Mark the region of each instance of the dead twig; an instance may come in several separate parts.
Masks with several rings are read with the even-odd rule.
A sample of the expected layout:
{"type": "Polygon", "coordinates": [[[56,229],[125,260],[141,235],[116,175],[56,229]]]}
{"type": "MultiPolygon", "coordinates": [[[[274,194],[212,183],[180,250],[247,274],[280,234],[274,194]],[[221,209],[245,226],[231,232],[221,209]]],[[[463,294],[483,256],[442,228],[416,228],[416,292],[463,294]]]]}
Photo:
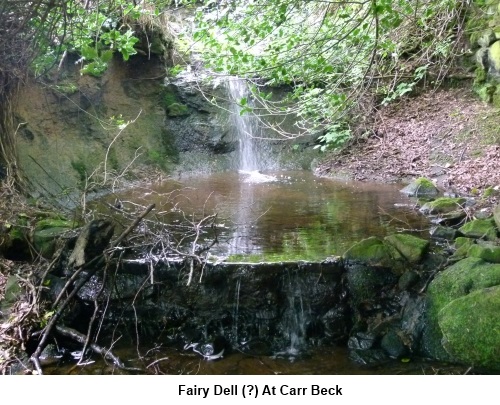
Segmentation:
{"type": "MultiPolygon", "coordinates": [[[[81,267],[77,272],[81,273],[84,270],[90,269],[75,285],[73,289],[66,298],[60,305],[47,324],[37,347],[30,359],[39,374],[43,374],[40,363],[39,358],[53,329],[67,306],[82,287],[98,270],[105,260],[105,254],[102,253],[81,267]]],[[[145,211],[134,220],[128,228],[124,230],[120,236],[115,241],[111,243],[111,248],[117,247],[150,211],[154,209],[155,204],[152,204],[147,207],[145,211]]],[[[68,290],[69,286],[67,282],[63,289],[59,295],[58,299],[68,290]]]]}

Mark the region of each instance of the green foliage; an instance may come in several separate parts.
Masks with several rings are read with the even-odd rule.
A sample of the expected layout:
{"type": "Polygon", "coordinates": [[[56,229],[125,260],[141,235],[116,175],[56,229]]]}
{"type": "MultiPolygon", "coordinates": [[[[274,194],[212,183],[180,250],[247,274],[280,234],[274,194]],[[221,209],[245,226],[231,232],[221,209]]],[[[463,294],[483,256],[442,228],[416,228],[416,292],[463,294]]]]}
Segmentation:
{"type": "Polygon", "coordinates": [[[314,149],[320,149],[322,152],[328,149],[337,149],[343,146],[352,136],[351,130],[344,125],[340,124],[333,124],[326,132],[325,134],[318,137],[318,141],[322,144],[315,145],[314,149]]]}
{"type": "Polygon", "coordinates": [[[450,0],[376,0],[356,2],[335,2],[288,0],[252,1],[236,0],[228,3],[205,2],[206,8],[199,8],[196,17],[196,28],[193,33],[194,49],[214,71],[248,78],[256,86],[253,95],[268,112],[276,114],[292,112],[298,116],[297,125],[302,132],[326,132],[319,140],[323,149],[329,144],[336,147],[350,138],[349,130],[339,127],[334,123],[350,121],[359,113],[359,101],[370,92],[382,95],[385,104],[411,93],[418,84],[424,83],[431,69],[441,72],[455,55],[456,40],[461,34],[462,5],[450,0]],[[262,85],[269,86],[288,85],[292,90],[279,106],[263,97],[262,85]],[[255,82],[254,77],[264,79],[255,82]]]}
{"type": "Polygon", "coordinates": [[[99,76],[105,71],[114,53],[119,53],[126,62],[136,52],[135,46],[139,40],[133,29],[133,24],[138,24],[142,17],[153,17],[158,15],[154,0],[145,1],[137,5],[126,0],[104,0],[87,4],[67,0],[61,2],[65,8],[62,16],[60,8],[56,7],[49,11],[49,19],[57,21],[50,28],[43,17],[33,19],[29,23],[43,31],[38,44],[39,52],[32,65],[33,69],[37,75],[43,74],[58,64],[60,58],[65,51],[80,55],[81,73],[99,76]]]}

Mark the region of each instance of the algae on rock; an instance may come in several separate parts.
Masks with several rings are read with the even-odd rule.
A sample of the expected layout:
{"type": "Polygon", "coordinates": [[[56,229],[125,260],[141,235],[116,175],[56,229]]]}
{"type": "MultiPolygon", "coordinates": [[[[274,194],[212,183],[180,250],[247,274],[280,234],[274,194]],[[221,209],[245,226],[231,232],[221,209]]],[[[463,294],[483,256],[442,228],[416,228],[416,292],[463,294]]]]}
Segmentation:
{"type": "Polygon", "coordinates": [[[477,219],[464,224],[459,230],[463,235],[467,237],[480,239],[480,238],[492,241],[496,241],[498,233],[493,219],[477,219]]]}
{"type": "Polygon", "coordinates": [[[438,322],[444,337],[443,342],[444,347],[455,359],[466,364],[500,370],[500,286],[495,286],[474,291],[467,295],[452,301],[441,310],[438,315],[438,322]]]}
{"type": "Polygon", "coordinates": [[[433,182],[425,177],[421,177],[413,181],[408,185],[401,190],[401,192],[409,196],[420,197],[433,197],[439,194],[439,190],[435,186],[433,182]]]}
{"type": "Polygon", "coordinates": [[[429,246],[429,241],[407,234],[393,234],[393,235],[386,236],[384,240],[391,245],[409,262],[413,264],[419,263],[423,258],[426,253],[429,246]]]}

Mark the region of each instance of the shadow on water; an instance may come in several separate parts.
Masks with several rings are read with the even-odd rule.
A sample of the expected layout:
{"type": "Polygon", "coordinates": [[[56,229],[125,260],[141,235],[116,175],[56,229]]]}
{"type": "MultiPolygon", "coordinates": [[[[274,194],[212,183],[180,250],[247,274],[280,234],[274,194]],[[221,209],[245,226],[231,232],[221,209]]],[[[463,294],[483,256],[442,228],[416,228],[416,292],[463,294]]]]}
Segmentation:
{"type": "MultiPolygon", "coordinates": [[[[373,367],[369,367],[357,364],[350,360],[347,348],[343,347],[334,348],[330,347],[318,348],[308,351],[308,354],[292,361],[286,356],[261,356],[235,352],[220,360],[214,361],[207,361],[193,353],[180,351],[172,348],[165,348],[151,349],[142,353],[142,357],[138,358],[137,350],[130,347],[115,350],[120,357],[129,359],[128,365],[144,370],[139,374],[199,375],[399,375],[438,375],[463,374],[468,371],[468,367],[415,359],[408,361],[395,360],[373,367]]],[[[74,363],[64,363],[56,367],[49,367],[45,369],[46,374],[96,375],[117,374],[131,374],[105,363],[102,359],[96,357],[95,362],[82,366],[78,366],[74,363]]]]}

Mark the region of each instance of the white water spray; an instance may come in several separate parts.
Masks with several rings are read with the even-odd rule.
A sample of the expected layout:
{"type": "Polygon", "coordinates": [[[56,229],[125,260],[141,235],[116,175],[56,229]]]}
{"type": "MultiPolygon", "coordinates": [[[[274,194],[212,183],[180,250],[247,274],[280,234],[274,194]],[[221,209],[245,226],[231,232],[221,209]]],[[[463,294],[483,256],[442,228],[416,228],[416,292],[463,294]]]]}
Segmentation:
{"type": "Polygon", "coordinates": [[[238,142],[238,160],[236,166],[239,172],[244,175],[246,182],[256,183],[267,182],[276,180],[275,176],[269,176],[259,172],[276,166],[271,157],[271,153],[268,142],[264,139],[264,135],[258,118],[253,113],[245,113],[241,114],[242,108],[240,105],[241,100],[246,100],[248,107],[252,106],[250,95],[246,83],[243,79],[232,77],[227,82],[227,86],[231,101],[231,123],[234,130],[234,135],[238,142]]]}

